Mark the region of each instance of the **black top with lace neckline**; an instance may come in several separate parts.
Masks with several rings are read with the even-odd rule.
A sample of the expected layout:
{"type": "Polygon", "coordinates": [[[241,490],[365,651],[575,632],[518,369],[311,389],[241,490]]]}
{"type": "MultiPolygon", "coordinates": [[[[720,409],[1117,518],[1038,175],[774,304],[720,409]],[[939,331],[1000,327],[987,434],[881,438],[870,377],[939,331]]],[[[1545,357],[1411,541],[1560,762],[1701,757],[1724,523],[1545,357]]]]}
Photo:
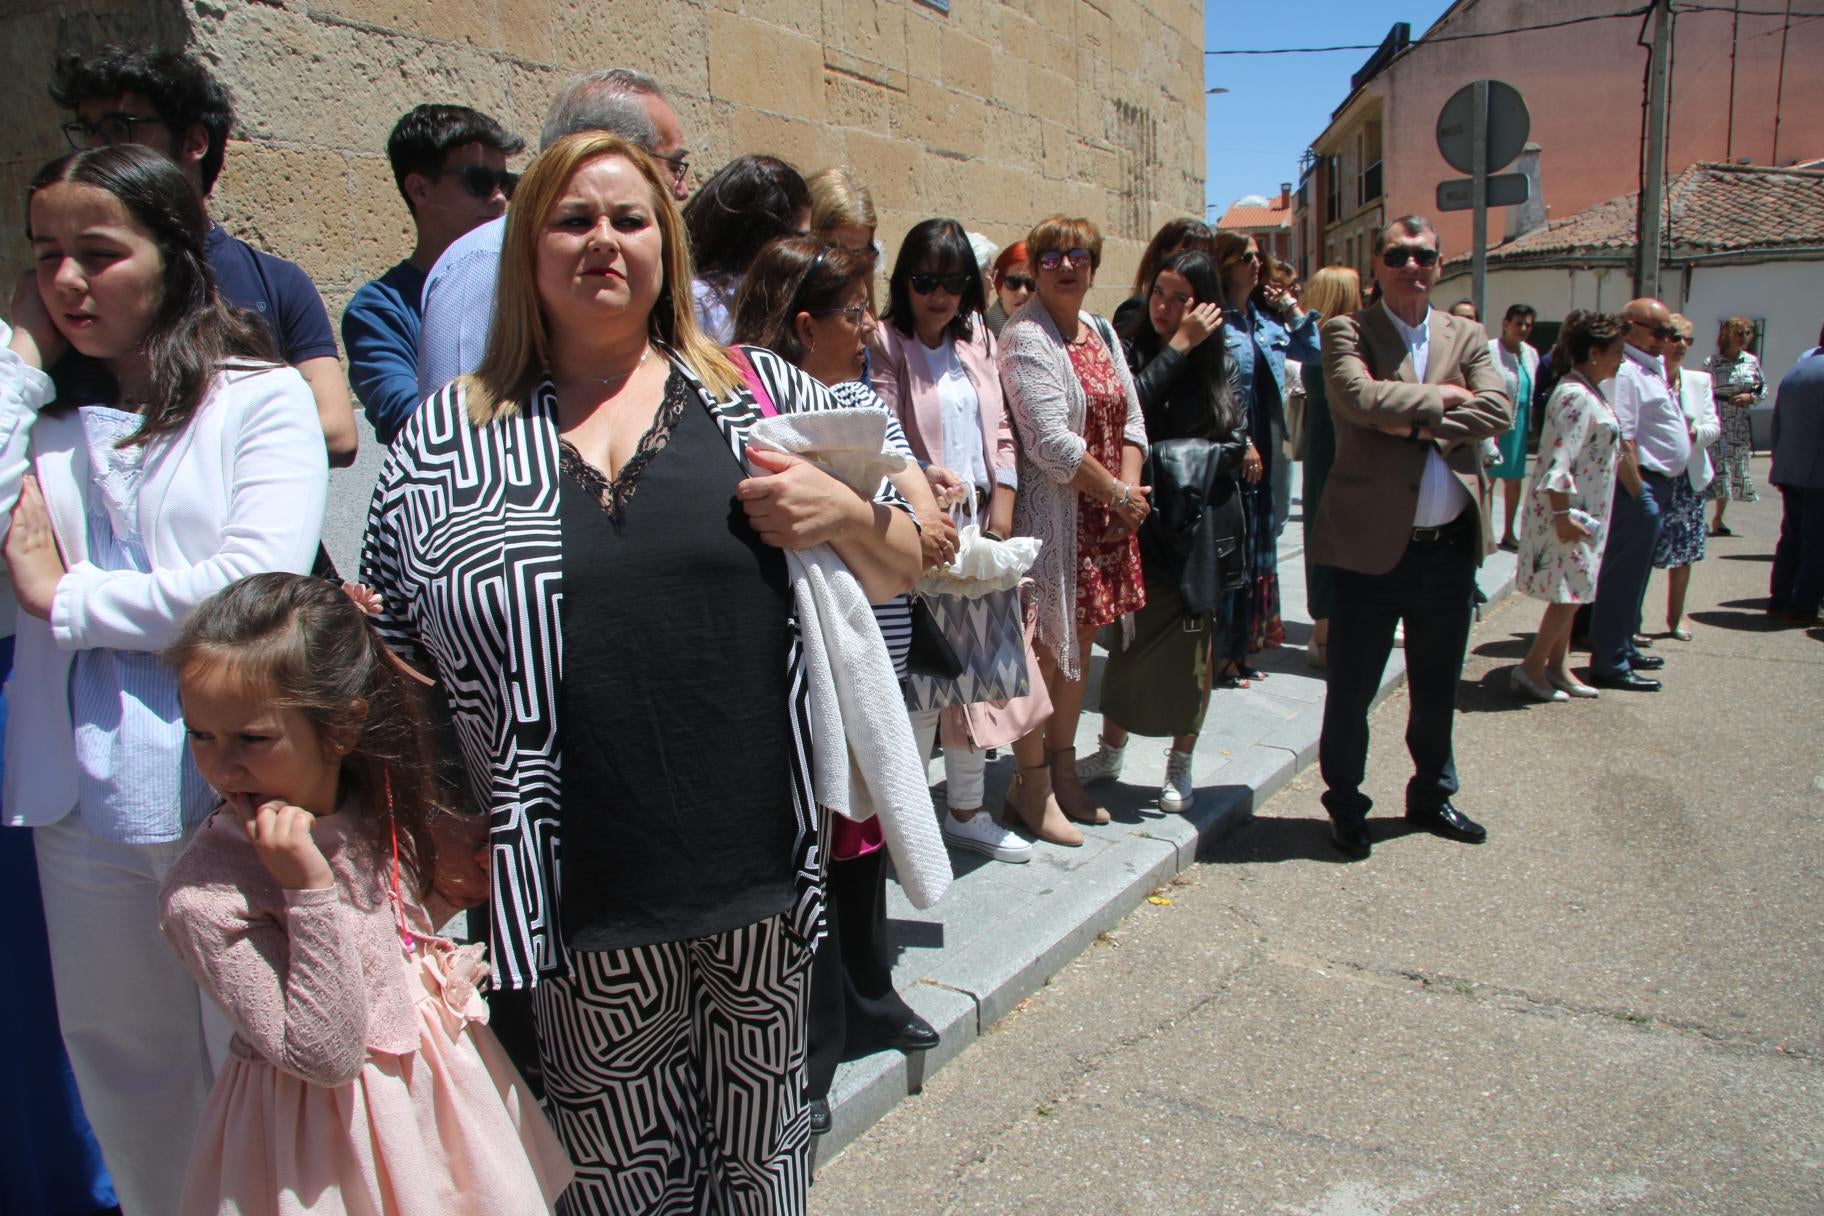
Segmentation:
{"type": "Polygon", "coordinates": [[[618,530],[622,525],[627,506],[643,473],[658,453],[664,449],[690,397],[690,387],[674,365],[668,374],[661,403],[652,423],[641,437],[634,452],[612,478],[586,459],[568,439],[559,438],[560,467],[563,473],[575,479],[598,503],[618,530]]]}

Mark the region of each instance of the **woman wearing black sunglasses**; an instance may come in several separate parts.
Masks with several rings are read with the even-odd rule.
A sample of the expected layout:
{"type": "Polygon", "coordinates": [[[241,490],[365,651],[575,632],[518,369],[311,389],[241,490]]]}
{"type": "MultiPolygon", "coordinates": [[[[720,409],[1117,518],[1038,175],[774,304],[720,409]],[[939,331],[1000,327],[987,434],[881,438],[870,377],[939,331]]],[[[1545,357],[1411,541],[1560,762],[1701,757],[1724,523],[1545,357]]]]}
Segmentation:
{"type": "Polygon", "coordinates": [[[1077,846],[1083,837],[1067,818],[1090,824],[1108,823],[1109,814],[1082,788],[1075,761],[1075,734],[1082,707],[1090,644],[1097,629],[1143,607],[1146,601],[1136,532],[1150,511],[1150,488],[1140,483],[1147,433],[1134,383],[1111,325],[1082,308],[1101,258],[1101,234],[1089,220],[1053,216],[1039,222],[1025,242],[1039,281],[1036,297],[1009,320],[1002,334],[999,365],[1010,414],[1019,435],[1021,490],[1016,503],[1015,529],[1044,541],[1031,572],[1037,605],[1036,653],[1054,708],[1048,723],[1013,745],[1019,767],[1006,806],[1038,837],[1056,843],[1077,846]]]}
{"type": "Polygon", "coordinates": [[[1277,540],[1281,521],[1275,515],[1273,486],[1275,478],[1289,475],[1283,448],[1286,431],[1282,388],[1288,357],[1302,363],[1320,360],[1316,313],[1301,313],[1291,295],[1270,286],[1259,292],[1265,266],[1254,238],[1223,232],[1215,237],[1215,255],[1222,277],[1226,305],[1224,335],[1229,355],[1238,369],[1250,443],[1242,468],[1244,511],[1247,519],[1248,585],[1234,596],[1226,611],[1227,647],[1216,684],[1233,689],[1265,676],[1248,662],[1254,653],[1278,647],[1283,641],[1277,569],[1277,540]]]}

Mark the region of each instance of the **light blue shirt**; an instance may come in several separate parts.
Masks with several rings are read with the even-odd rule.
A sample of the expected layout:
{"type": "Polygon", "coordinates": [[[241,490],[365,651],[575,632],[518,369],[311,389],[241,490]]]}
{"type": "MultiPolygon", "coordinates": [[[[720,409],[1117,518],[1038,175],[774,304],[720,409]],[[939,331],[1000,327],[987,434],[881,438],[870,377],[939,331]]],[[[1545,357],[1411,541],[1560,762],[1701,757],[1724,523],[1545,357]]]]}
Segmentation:
{"type": "Polygon", "coordinates": [[[474,372],[482,361],[492,323],[496,282],[506,223],[504,216],[479,225],[450,244],[428,273],[422,295],[424,309],[417,347],[417,370],[419,401],[430,396],[456,377],[474,372]]]}
{"type": "MultiPolygon", "coordinates": [[[[89,831],[99,838],[129,844],[172,842],[208,815],[217,800],[191,759],[179,701],[177,676],[156,652],[85,648],[75,654],[70,677],[71,714],[78,773],[78,812],[89,831]]],[[[103,570],[151,571],[138,524],[138,501],[145,446],[120,447],[118,442],[139,428],[139,415],[93,404],[80,408],[96,491],[89,504],[86,526],[89,561],[103,570]]]]}
{"type": "MultiPolygon", "coordinates": [[[[1451,472],[1435,443],[1427,443],[1426,459],[1421,474],[1414,524],[1416,528],[1444,526],[1457,518],[1470,504],[1469,494],[1451,472]]],[[[1382,301],[1381,307],[1400,335],[1408,353],[1416,381],[1423,383],[1429,367],[1429,333],[1431,314],[1429,305],[1419,325],[1410,327],[1382,301]]]]}

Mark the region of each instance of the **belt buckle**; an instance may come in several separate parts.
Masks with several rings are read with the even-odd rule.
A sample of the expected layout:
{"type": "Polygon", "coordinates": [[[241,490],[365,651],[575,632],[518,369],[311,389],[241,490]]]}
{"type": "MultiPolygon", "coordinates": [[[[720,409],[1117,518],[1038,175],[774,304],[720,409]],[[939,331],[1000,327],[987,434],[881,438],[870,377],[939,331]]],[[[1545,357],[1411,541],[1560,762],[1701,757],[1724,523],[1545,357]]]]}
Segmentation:
{"type": "Polygon", "coordinates": [[[1422,543],[1436,541],[1443,532],[1443,526],[1426,526],[1412,529],[1412,540],[1422,543]]]}

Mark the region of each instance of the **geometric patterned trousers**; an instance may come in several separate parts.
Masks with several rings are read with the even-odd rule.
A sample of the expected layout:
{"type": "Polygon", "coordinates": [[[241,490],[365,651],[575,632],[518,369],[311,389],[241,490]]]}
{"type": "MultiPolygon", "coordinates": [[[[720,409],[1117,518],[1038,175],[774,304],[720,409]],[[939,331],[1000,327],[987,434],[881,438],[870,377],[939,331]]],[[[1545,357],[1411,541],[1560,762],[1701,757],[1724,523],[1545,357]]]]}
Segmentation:
{"type": "Polygon", "coordinates": [[[786,929],[784,915],[709,937],[609,951],[568,951],[569,974],[539,983],[533,994],[547,1111],[577,1170],[559,1210],[574,1216],[797,1216],[804,1212],[809,1174],[810,1125],[803,1092],[810,950],[786,929]]]}

